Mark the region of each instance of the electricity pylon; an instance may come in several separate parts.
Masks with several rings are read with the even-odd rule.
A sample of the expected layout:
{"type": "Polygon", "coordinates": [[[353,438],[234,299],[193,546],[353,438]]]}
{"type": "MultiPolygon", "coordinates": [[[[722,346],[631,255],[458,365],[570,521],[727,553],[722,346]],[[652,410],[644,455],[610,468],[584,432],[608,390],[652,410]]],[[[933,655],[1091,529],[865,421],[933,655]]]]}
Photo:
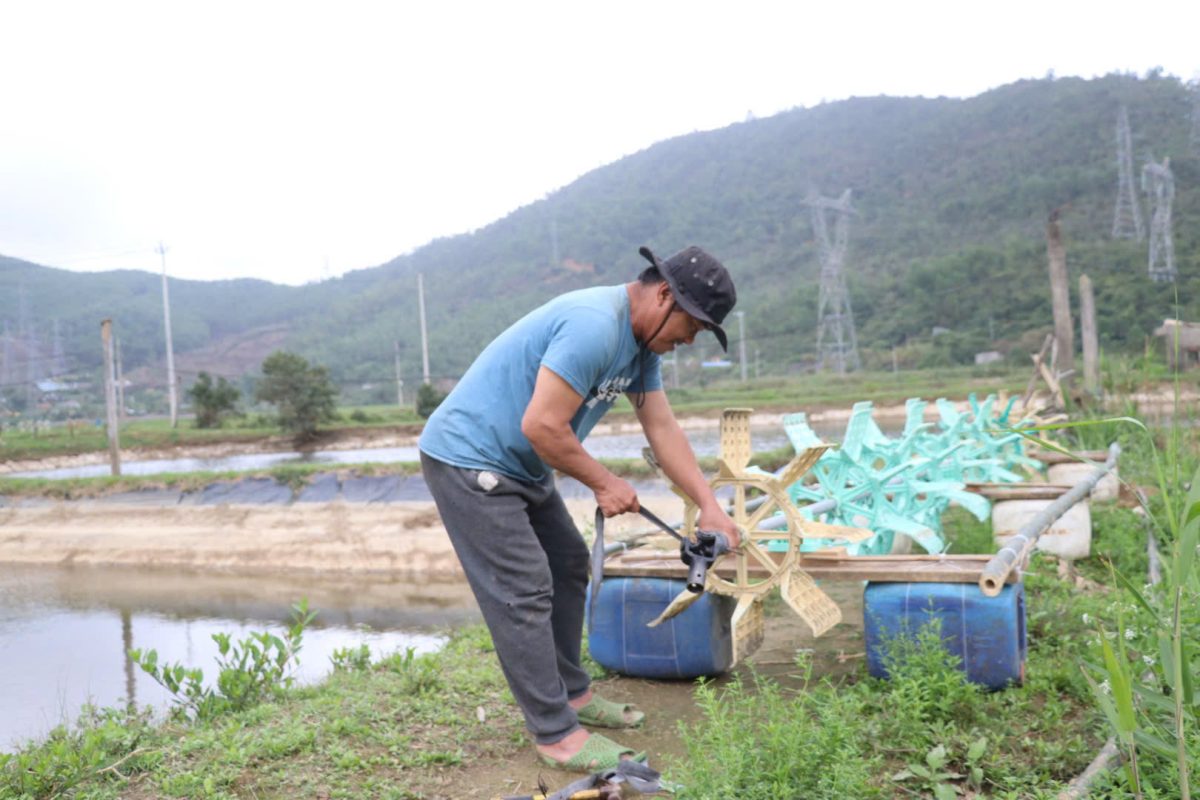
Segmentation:
{"type": "Polygon", "coordinates": [[[1123,104],[1119,110],[1116,130],[1117,146],[1118,186],[1112,233],[1113,238],[1133,238],[1141,242],[1145,234],[1140,207],[1134,186],[1131,135],[1127,109],[1123,104]]]}
{"type": "Polygon", "coordinates": [[[1173,176],[1169,166],[1169,158],[1165,158],[1161,164],[1151,161],[1147,162],[1142,171],[1142,188],[1150,197],[1152,212],[1150,232],[1148,273],[1153,280],[1163,282],[1176,280],[1177,274],[1175,264],[1171,225],[1173,198],[1175,193],[1173,176]]]}
{"type": "Polygon", "coordinates": [[[860,368],[853,314],[844,274],[844,259],[847,246],[849,217],[857,212],[850,206],[851,190],[847,189],[838,199],[820,197],[814,191],[804,202],[810,209],[812,223],[821,259],[819,295],[817,348],[819,370],[832,368],[839,374],[860,368]],[[834,213],[834,234],[831,242],[825,216],[826,209],[834,213]]]}

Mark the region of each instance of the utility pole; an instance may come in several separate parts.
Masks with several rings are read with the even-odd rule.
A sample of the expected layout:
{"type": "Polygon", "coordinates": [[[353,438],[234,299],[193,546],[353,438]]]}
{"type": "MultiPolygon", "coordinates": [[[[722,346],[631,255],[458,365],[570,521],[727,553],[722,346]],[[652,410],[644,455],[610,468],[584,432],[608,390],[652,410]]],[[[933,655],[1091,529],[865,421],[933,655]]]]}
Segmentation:
{"type": "Polygon", "coordinates": [[[746,353],[746,343],[744,323],[744,311],[736,311],[738,317],[739,329],[739,357],[741,373],[741,380],[744,384],[748,379],[748,367],[746,353]]]}
{"type": "Polygon", "coordinates": [[[1062,383],[1070,383],[1074,367],[1074,353],[1073,328],[1070,310],[1068,279],[1065,251],[1062,241],[1059,223],[1059,208],[1050,213],[1047,229],[1049,271],[1051,286],[1055,343],[1057,347],[1057,370],[1059,374],[1068,373],[1062,383]]]}
{"type": "Polygon", "coordinates": [[[114,337],[116,365],[116,393],[118,404],[118,417],[121,421],[125,421],[125,403],[123,373],[120,343],[119,337],[114,337]]]}
{"type": "Polygon", "coordinates": [[[1100,393],[1098,366],[1098,338],[1093,287],[1087,274],[1080,276],[1079,287],[1081,310],[1081,330],[1083,361],[1083,379],[1085,392],[1094,397],[1098,397],[1100,393]]]}
{"type": "Polygon", "coordinates": [[[177,427],[178,402],[177,397],[175,368],[173,354],[172,331],[170,316],[168,285],[165,256],[166,249],[162,242],[158,243],[157,251],[161,256],[162,270],[162,294],[163,300],[167,366],[168,372],[168,392],[171,428],[177,427]]]}
{"type": "Polygon", "coordinates": [[[755,374],[755,379],[758,380],[761,376],[761,370],[760,349],[756,344],[754,352],[755,374]]]}
{"type": "Polygon", "coordinates": [[[4,320],[3,325],[2,344],[3,342],[2,351],[0,351],[0,387],[5,387],[9,385],[13,382],[13,376],[12,363],[14,355],[13,340],[10,330],[8,321],[4,320]]]}
{"type": "Polygon", "coordinates": [[[403,407],[404,403],[403,394],[403,381],[401,375],[400,346],[398,340],[394,342],[395,371],[396,375],[398,405],[403,407]]]}
{"type": "Polygon", "coordinates": [[[121,476],[119,445],[119,425],[117,417],[114,372],[114,359],[111,327],[111,319],[106,319],[101,322],[101,333],[104,356],[104,382],[106,409],[107,435],[109,450],[111,472],[112,476],[121,476]]]}
{"type": "Polygon", "coordinates": [[[430,373],[426,321],[425,302],[423,284],[423,274],[418,272],[419,319],[420,321],[422,348],[423,372],[423,380],[424,384],[430,384],[430,373]]]}

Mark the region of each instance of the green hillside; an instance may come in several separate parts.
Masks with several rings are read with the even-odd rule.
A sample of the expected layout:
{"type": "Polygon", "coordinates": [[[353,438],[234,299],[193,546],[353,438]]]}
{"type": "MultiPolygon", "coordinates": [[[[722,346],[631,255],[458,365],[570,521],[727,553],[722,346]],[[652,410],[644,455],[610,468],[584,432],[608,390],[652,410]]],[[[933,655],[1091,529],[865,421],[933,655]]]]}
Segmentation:
{"type": "MultiPolygon", "coordinates": [[[[1086,270],[1096,286],[1102,341],[1107,348],[1141,348],[1145,336],[1179,301],[1184,318],[1198,318],[1200,162],[1189,141],[1192,95],[1179,80],[1153,75],[1022,81],[968,99],[856,98],[678,137],[608,165],[476,232],[437,241],[379,267],[305,287],[281,287],[259,281],[171,282],[176,348],[181,351],[266,324],[290,323],[290,347],[328,365],[343,384],[382,383],[393,376],[393,341],[400,340],[405,373],[414,378],[421,372],[415,274],[425,274],[432,372],[456,377],[493,335],[541,300],[568,289],[632,279],[643,263],[635,251],[645,243],[664,255],[689,243],[701,244],[722,258],[736,277],[749,339],[772,371],[798,369],[811,362],[815,348],[818,260],[805,198],[813,190],[832,197],[850,187],[858,214],[851,225],[846,266],[864,362],[890,365],[894,346],[903,365],[924,366],[967,360],[979,349],[1028,350],[1050,324],[1044,228],[1050,211],[1060,207],[1072,281],[1086,270]],[[1137,172],[1148,156],[1170,156],[1176,182],[1174,228],[1179,284],[1154,284],[1146,277],[1146,244],[1110,239],[1116,185],[1115,120],[1121,102],[1129,107],[1137,172]],[[933,339],[934,326],[952,331],[933,339]]],[[[16,328],[19,286],[41,325],[56,317],[68,328],[68,355],[81,368],[99,364],[96,325],[102,316],[113,316],[125,334],[127,368],[162,357],[158,276],[142,273],[75,274],[0,258],[0,318],[16,328]]]]}

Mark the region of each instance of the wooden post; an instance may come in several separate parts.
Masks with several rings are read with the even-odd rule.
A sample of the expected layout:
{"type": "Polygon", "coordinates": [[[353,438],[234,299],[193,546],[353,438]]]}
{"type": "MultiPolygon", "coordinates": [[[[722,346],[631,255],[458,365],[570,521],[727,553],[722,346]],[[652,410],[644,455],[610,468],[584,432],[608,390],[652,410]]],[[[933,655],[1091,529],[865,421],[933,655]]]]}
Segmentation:
{"type": "Polygon", "coordinates": [[[1047,228],[1049,271],[1051,286],[1053,317],[1056,342],[1058,346],[1056,371],[1060,375],[1064,375],[1063,382],[1069,385],[1074,367],[1074,353],[1073,330],[1070,308],[1068,278],[1065,251],[1062,243],[1060,227],[1058,221],[1059,209],[1055,209],[1050,216],[1047,228]]]}
{"type": "Polygon", "coordinates": [[[119,445],[119,425],[117,417],[116,398],[114,374],[114,358],[111,328],[112,324],[110,319],[106,319],[101,322],[101,334],[104,353],[104,381],[106,406],[107,436],[109,448],[111,471],[112,476],[121,476],[119,445]]]}
{"type": "Polygon", "coordinates": [[[1080,276],[1079,285],[1081,312],[1081,330],[1083,361],[1083,376],[1085,392],[1094,397],[1100,394],[1098,363],[1098,339],[1093,288],[1089,277],[1085,274],[1080,276]]]}
{"type": "Polygon", "coordinates": [[[1035,391],[1042,363],[1050,349],[1054,340],[1054,334],[1047,334],[1039,353],[1032,357],[1034,365],[1032,374],[1030,378],[1025,392],[1022,398],[1021,404],[1024,409],[1028,407],[1035,391]]]}
{"type": "Polygon", "coordinates": [[[123,373],[120,342],[118,337],[114,337],[115,358],[116,368],[116,392],[119,421],[125,421],[126,415],[125,411],[126,405],[125,401],[123,373]]]}

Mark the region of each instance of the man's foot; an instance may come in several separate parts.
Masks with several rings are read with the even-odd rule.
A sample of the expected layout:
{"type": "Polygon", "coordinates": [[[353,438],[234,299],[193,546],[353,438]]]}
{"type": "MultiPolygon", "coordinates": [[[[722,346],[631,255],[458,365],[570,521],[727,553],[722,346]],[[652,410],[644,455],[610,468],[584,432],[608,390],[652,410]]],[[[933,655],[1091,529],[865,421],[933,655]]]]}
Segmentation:
{"type": "Polygon", "coordinates": [[[590,726],[619,729],[624,728],[635,728],[641,726],[645,719],[645,714],[633,705],[610,701],[588,692],[589,700],[578,706],[571,704],[576,711],[580,723],[590,726]]]}
{"type": "Polygon", "coordinates": [[[636,761],[644,761],[647,755],[643,752],[638,753],[611,740],[600,734],[590,734],[581,728],[555,743],[535,745],[539,755],[539,760],[545,765],[575,772],[589,773],[616,768],[622,758],[631,758],[636,761]]]}

